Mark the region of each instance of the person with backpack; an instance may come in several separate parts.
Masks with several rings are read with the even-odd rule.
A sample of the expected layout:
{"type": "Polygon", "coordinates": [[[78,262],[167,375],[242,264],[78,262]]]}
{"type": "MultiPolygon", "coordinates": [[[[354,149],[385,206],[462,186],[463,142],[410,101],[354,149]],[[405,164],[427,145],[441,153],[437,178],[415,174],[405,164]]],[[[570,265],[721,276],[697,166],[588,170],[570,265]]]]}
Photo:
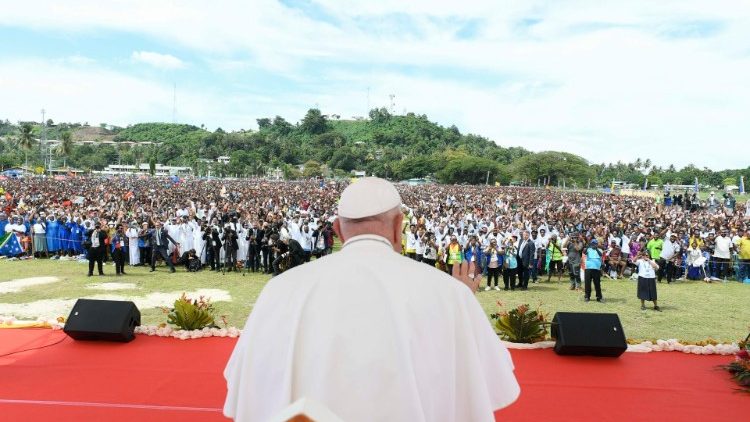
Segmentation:
{"type": "Polygon", "coordinates": [[[599,303],[604,301],[601,290],[601,271],[603,251],[599,247],[599,243],[597,239],[592,239],[589,246],[586,250],[585,255],[585,292],[584,301],[589,302],[591,295],[591,284],[593,282],[596,293],[596,299],[599,303]]]}

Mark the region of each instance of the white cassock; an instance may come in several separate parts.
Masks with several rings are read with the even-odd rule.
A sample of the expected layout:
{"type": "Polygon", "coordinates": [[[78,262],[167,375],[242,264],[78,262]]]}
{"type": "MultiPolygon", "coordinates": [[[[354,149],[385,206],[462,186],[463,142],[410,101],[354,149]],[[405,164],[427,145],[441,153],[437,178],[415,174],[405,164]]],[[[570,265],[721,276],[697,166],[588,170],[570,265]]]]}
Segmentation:
{"type": "Polygon", "coordinates": [[[128,239],[129,259],[129,265],[133,266],[140,263],[140,253],[138,245],[138,238],[139,230],[135,228],[129,227],[125,234],[128,239]]]}
{"type": "Polygon", "coordinates": [[[237,232],[238,237],[238,241],[237,262],[244,262],[246,259],[248,247],[248,241],[246,240],[247,234],[247,230],[240,226],[237,232]]]}
{"type": "Polygon", "coordinates": [[[178,227],[178,233],[179,238],[175,238],[176,241],[180,243],[181,247],[179,248],[181,253],[188,250],[193,249],[194,239],[193,235],[194,227],[189,223],[181,223],[178,227]]]}
{"type": "MultiPolygon", "coordinates": [[[[167,231],[169,235],[175,242],[179,243],[181,242],[180,229],[180,224],[166,224],[167,231]]],[[[176,247],[176,245],[171,242],[168,242],[168,251],[170,256],[176,247]]],[[[179,250],[183,248],[178,248],[178,253],[182,251],[179,250]]]]}
{"type": "Polygon", "coordinates": [[[206,258],[205,241],[203,240],[203,236],[204,232],[199,227],[193,231],[193,248],[195,249],[196,253],[200,259],[202,264],[205,264],[206,258]]]}
{"type": "Polygon", "coordinates": [[[223,413],[240,421],[264,421],[302,397],[319,401],[344,421],[494,421],[493,411],[514,402],[520,392],[509,353],[499,340],[482,308],[467,286],[445,273],[396,254],[386,239],[372,235],[352,237],[340,252],[287,271],[269,281],[257,301],[224,372],[228,389],[223,413]]]}

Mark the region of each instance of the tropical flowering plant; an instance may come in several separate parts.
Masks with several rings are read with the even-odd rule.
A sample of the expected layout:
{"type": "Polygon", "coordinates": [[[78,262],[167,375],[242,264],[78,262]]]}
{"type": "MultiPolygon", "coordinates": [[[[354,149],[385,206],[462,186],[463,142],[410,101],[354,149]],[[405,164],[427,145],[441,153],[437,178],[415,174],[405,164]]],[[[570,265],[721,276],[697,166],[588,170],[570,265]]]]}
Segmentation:
{"type": "MultiPolygon", "coordinates": [[[[547,328],[550,323],[548,320],[548,314],[541,311],[539,307],[535,310],[531,310],[529,304],[522,304],[515,308],[508,310],[504,310],[491,315],[491,318],[495,320],[495,326],[500,335],[501,339],[515,343],[533,343],[545,340],[548,333],[547,328]]],[[[504,305],[497,300],[497,304],[501,309],[504,305]]]]}
{"type": "Polygon", "coordinates": [[[735,355],[735,361],[723,366],[732,376],[732,377],[741,387],[745,392],[750,392],[750,334],[747,339],[738,343],[740,350],[735,355]]]}
{"type": "Polygon", "coordinates": [[[200,330],[207,327],[212,328],[218,328],[215,324],[215,310],[213,304],[210,299],[201,296],[197,299],[192,300],[183,293],[181,297],[176,300],[171,311],[163,307],[163,312],[167,313],[167,322],[176,326],[183,330],[200,330]]]}

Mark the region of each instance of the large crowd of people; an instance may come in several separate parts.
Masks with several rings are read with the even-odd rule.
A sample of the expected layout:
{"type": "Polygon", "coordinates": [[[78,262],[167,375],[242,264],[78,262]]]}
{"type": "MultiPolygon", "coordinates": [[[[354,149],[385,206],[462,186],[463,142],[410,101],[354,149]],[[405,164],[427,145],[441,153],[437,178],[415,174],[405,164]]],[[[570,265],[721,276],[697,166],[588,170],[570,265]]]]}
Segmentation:
{"type": "MultiPolygon", "coordinates": [[[[591,282],[601,301],[600,277],[622,278],[655,268],[655,278],[669,282],[686,278],[713,281],[734,278],[741,281],[750,278],[750,202],[738,205],[730,193],[719,199],[713,192],[705,202],[690,193],[630,196],[555,189],[427,184],[418,186],[398,185],[404,204],[404,255],[449,272],[456,263],[474,262],[487,278],[482,290],[525,290],[538,281],[568,279],[572,290],[585,285],[585,299],[591,298],[591,282]]],[[[335,236],[331,224],[336,217],[338,197],[348,182],[188,179],[140,177],[78,177],[59,180],[48,178],[11,179],[0,182],[0,232],[15,234],[23,250],[17,258],[89,259],[89,275],[103,274],[102,262],[112,261],[117,274],[125,274],[126,266],[149,266],[153,272],[160,260],[172,271],[181,264],[188,270],[245,271],[276,273],[332,252],[335,236]]]]}

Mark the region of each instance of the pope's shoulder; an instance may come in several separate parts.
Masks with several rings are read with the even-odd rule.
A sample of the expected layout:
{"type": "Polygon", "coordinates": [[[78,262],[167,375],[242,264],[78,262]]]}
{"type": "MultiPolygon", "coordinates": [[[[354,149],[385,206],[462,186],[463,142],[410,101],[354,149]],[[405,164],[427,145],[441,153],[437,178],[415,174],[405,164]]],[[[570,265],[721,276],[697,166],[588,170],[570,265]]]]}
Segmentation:
{"type": "Polygon", "coordinates": [[[424,288],[423,293],[429,291],[437,292],[442,290],[471,292],[465,285],[446,273],[428,265],[411,259],[394,252],[387,251],[369,256],[355,256],[342,252],[337,252],[291,269],[271,279],[266,288],[284,290],[300,288],[300,283],[314,283],[335,285],[346,283],[354,284],[358,282],[407,283],[417,288],[424,288]]]}

